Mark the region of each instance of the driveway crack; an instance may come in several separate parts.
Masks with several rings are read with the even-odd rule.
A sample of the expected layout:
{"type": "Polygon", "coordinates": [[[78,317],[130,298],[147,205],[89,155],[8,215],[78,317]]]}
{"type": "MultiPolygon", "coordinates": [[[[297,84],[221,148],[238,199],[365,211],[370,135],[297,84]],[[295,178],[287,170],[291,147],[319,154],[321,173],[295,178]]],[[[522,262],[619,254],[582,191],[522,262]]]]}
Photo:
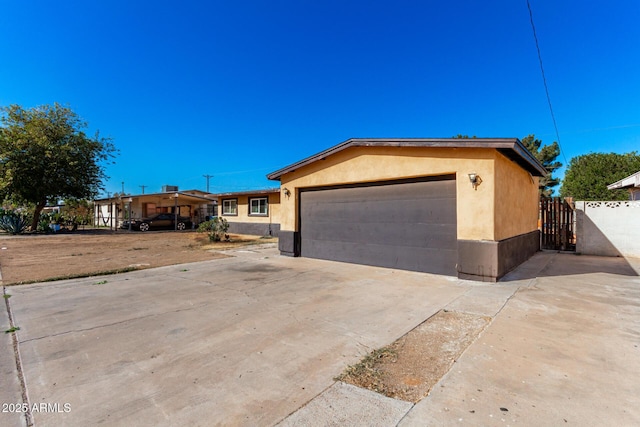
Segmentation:
{"type": "Polygon", "coordinates": [[[73,333],[92,331],[97,329],[120,325],[133,321],[155,317],[170,313],[175,313],[193,310],[208,306],[214,303],[205,303],[199,305],[167,311],[160,313],[154,313],[142,316],[135,317],[111,323],[98,325],[86,328],[77,329],[36,337],[21,341],[22,344],[43,339],[55,337],[73,333]]]}

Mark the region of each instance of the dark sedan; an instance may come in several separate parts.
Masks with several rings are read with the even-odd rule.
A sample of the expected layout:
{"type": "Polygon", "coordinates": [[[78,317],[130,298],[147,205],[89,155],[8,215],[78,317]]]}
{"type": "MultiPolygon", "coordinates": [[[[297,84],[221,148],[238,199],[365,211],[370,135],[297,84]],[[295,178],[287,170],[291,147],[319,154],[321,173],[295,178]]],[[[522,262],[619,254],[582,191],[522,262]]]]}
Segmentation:
{"type": "MultiPolygon", "coordinates": [[[[177,216],[177,226],[175,220],[175,215],[170,213],[162,213],[146,218],[137,220],[135,219],[131,221],[131,229],[139,230],[144,232],[155,229],[172,229],[183,230],[192,228],[192,223],[190,218],[177,216]]],[[[129,221],[125,220],[120,228],[129,229],[129,221]]]]}

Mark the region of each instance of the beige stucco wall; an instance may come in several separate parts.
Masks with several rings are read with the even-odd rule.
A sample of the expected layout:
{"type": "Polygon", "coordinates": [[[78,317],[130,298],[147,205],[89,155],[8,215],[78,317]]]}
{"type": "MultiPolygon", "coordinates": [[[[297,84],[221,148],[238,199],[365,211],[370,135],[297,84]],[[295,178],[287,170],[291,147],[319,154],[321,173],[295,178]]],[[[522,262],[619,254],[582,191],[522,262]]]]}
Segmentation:
{"type": "Polygon", "coordinates": [[[281,230],[297,231],[297,189],[308,187],[388,180],[455,173],[457,178],[457,233],[459,239],[480,240],[495,240],[495,216],[494,205],[495,191],[494,166],[497,153],[494,149],[470,148],[425,148],[403,147],[351,147],[282,176],[281,181],[281,230]],[[475,190],[469,181],[468,173],[476,172],[482,178],[482,183],[475,190]],[[285,187],[291,192],[290,197],[284,194],[285,187]]]}
{"type": "Polygon", "coordinates": [[[537,230],[539,192],[538,188],[539,178],[534,177],[515,163],[501,154],[496,152],[495,174],[496,178],[496,201],[495,205],[496,225],[496,240],[500,240],[537,230]]]}
{"type": "Polygon", "coordinates": [[[280,193],[271,193],[267,194],[260,194],[238,195],[220,196],[218,199],[218,214],[229,222],[256,223],[270,223],[275,224],[280,223],[280,193]],[[268,197],[268,216],[253,216],[249,215],[249,208],[248,204],[250,198],[260,198],[263,197],[268,197]],[[222,211],[223,207],[223,201],[228,199],[237,199],[238,212],[238,216],[227,215],[223,215],[222,211]]]}

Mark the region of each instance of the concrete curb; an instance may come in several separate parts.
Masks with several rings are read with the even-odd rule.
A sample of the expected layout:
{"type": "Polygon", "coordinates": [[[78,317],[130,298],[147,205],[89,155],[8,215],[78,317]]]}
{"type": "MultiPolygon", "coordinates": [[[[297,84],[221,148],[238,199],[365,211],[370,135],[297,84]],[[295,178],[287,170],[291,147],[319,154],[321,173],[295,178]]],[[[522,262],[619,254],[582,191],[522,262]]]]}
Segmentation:
{"type": "MultiPolygon", "coordinates": [[[[8,337],[5,347],[7,351],[3,351],[0,358],[0,367],[4,378],[2,390],[0,393],[0,403],[11,405],[22,404],[21,411],[9,411],[9,414],[3,413],[1,419],[2,425],[6,425],[33,426],[33,418],[30,409],[29,400],[22,368],[22,362],[19,350],[19,346],[18,331],[10,333],[3,333],[8,337]],[[4,415],[11,416],[11,423],[5,419],[4,415]]],[[[3,286],[3,295],[5,302],[6,310],[2,316],[2,323],[8,323],[8,329],[16,327],[13,317],[9,300],[7,296],[6,287],[3,286]]],[[[3,412],[11,407],[3,408],[3,412]]]]}

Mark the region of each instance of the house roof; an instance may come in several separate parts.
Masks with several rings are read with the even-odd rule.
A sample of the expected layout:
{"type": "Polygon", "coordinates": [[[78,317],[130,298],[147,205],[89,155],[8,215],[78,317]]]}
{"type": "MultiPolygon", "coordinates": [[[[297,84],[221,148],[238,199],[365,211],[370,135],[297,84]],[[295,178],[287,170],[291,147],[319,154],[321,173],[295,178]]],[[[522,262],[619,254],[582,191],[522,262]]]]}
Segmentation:
{"type": "Polygon", "coordinates": [[[640,171],[635,173],[606,187],[610,190],[628,188],[636,187],[640,187],[640,171]]]}
{"type": "Polygon", "coordinates": [[[547,172],[543,166],[525,147],[518,138],[472,138],[468,139],[458,138],[383,138],[366,139],[357,138],[350,139],[328,149],[266,175],[268,179],[279,180],[285,174],[296,170],[302,167],[351,147],[414,147],[437,148],[489,148],[497,150],[518,164],[533,175],[538,176],[544,176],[547,172]]]}
{"type": "Polygon", "coordinates": [[[179,193],[182,193],[196,195],[205,196],[210,193],[206,191],[195,189],[191,189],[189,190],[180,190],[179,193]]]}
{"type": "Polygon", "coordinates": [[[254,195],[259,195],[276,193],[280,193],[280,188],[271,188],[269,189],[253,190],[234,192],[228,192],[224,193],[212,194],[208,197],[218,198],[216,197],[229,197],[233,196],[254,195]]]}
{"type": "Polygon", "coordinates": [[[183,198],[184,200],[201,201],[211,202],[212,199],[182,191],[178,191],[176,192],[171,192],[149,193],[133,195],[127,195],[107,198],[95,199],[95,201],[105,201],[125,199],[132,198],[157,197],[162,196],[170,196],[174,194],[179,194],[179,198],[183,198]]]}

